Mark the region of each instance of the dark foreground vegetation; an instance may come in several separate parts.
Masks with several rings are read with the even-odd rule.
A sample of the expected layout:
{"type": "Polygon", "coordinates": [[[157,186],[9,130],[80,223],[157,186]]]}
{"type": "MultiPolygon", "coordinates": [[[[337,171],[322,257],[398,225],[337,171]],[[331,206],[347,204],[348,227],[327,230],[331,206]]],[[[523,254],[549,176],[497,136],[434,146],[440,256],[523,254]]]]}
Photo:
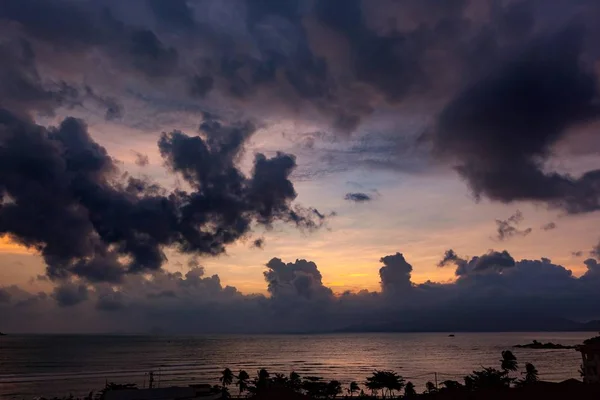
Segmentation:
{"type": "Polygon", "coordinates": [[[576,346],[572,346],[552,343],[552,342],[543,343],[533,339],[532,343],[525,344],[521,345],[520,344],[513,346],[516,348],[520,348],[541,349],[575,349],[576,346]]]}
{"type": "MultiPolygon", "coordinates": [[[[517,374],[518,363],[514,354],[508,350],[502,352],[498,367],[484,367],[464,377],[463,382],[447,380],[437,384],[427,382],[424,392],[418,393],[413,383],[392,371],[375,370],[363,383],[351,382],[345,385],[336,380],[328,380],[314,376],[301,376],[294,371],[287,375],[279,373],[270,374],[266,369],[259,370],[253,379],[244,369],[236,373],[228,368],[223,370],[218,383],[209,390],[213,395],[218,394],[223,398],[280,399],[337,399],[341,398],[380,399],[494,399],[600,399],[600,385],[586,385],[574,379],[559,383],[541,382],[538,378],[538,371],[532,363],[526,363],[524,372],[517,374]]],[[[108,391],[119,390],[137,390],[136,385],[108,383],[101,392],[91,393],[81,400],[104,400],[108,391]]]]}

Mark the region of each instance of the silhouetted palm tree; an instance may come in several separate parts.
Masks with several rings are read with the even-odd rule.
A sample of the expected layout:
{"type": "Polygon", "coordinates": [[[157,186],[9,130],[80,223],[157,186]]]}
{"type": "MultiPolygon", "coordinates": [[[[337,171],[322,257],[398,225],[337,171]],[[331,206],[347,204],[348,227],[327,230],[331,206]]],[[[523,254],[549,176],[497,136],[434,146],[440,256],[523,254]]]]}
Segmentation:
{"type": "Polygon", "coordinates": [[[271,378],[271,381],[275,384],[281,387],[289,386],[288,385],[288,379],[284,374],[280,373],[275,373],[273,378],[271,378]]]}
{"type": "Polygon", "coordinates": [[[436,388],[434,384],[430,381],[429,380],[426,384],[426,392],[428,393],[432,393],[436,391],[436,388]]]}
{"type": "Polygon", "coordinates": [[[269,376],[270,376],[267,370],[263,368],[258,371],[257,375],[256,388],[259,389],[263,389],[267,387],[268,386],[269,376]]]}
{"type": "Polygon", "coordinates": [[[538,381],[538,371],[533,364],[529,363],[526,363],[525,366],[526,371],[524,372],[525,378],[517,383],[517,385],[521,386],[530,384],[534,383],[538,381]]]}
{"type": "Polygon", "coordinates": [[[371,391],[371,395],[373,396],[377,396],[378,392],[378,391],[383,389],[383,384],[379,378],[378,374],[377,376],[377,371],[373,372],[373,376],[369,377],[367,377],[367,381],[365,382],[365,386],[371,391]]]}
{"type": "Polygon", "coordinates": [[[233,382],[234,375],[233,375],[232,371],[228,368],[227,368],[222,371],[222,374],[219,380],[222,384],[223,387],[225,388],[233,382]]]}
{"type": "Polygon", "coordinates": [[[349,386],[348,391],[349,394],[350,392],[350,396],[353,397],[353,394],[359,392],[360,390],[360,388],[356,381],[352,381],[349,386]]]}
{"type": "Polygon", "coordinates": [[[441,383],[441,384],[445,389],[450,390],[456,390],[462,388],[463,385],[458,382],[459,381],[451,380],[446,380],[442,382],[441,383]]]}
{"type": "Polygon", "coordinates": [[[501,368],[508,374],[508,371],[516,371],[518,368],[517,359],[515,355],[509,350],[507,350],[502,352],[501,368]]]}
{"type": "Polygon", "coordinates": [[[337,395],[338,395],[342,393],[342,389],[341,384],[340,382],[336,380],[331,380],[327,385],[326,390],[326,394],[328,398],[336,399],[337,395]]]}
{"type": "Polygon", "coordinates": [[[302,384],[300,375],[293,371],[290,374],[288,382],[289,387],[294,391],[296,391],[300,390],[302,384]]]}
{"type": "Polygon", "coordinates": [[[237,377],[237,385],[239,389],[239,393],[241,397],[242,392],[246,391],[248,387],[249,374],[245,371],[244,370],[240,370],[237,377]]]}
{"type": "Polygon", "coordinates": [[[384,371],[380,374],[383,381],[383,386],[388,390],[388,394],[393,398],[394,391],[401,391],[404,386],[404,379],[396,373],[392,371],[384,371]]]}
{"type": "Polygon", "coordinates": [[[366,386],[373,391],[374,390],[382,390],[383,397],[385,398],[386,393],[385,389],[391,398],[394,391],[400,391],[404,386],[404,379],[393,371],[375,371],[372,376],[367,378],[367,382],[366,386]]]}
{"type": "Polygon", "coordinates": [[[305,392],[308,396],[312,398],[316,398],[325,397],[327,394],[327,390],[328,384],[322,381],[322,377],[311,376],[307,376],[302,383],[302,387],[305,392]]]}
{"type": "Polygon", "coordinates": [[[410,398],[416,396],[417,393],[416,392],[415,387],[413,383],[409,381],[409,382],[406,383],[404,393],[404,397],[406,398],[410,398]]]}
{"type": "Polygon", "coordinates": [[[479,371],[473,371],[473,373],[464,377],[466,388],[470,390],[491,389],[497,389],[507,387],[509,386],[513,379],[507,376],[507,370],[499,370],[489,367],[479,371]]]}

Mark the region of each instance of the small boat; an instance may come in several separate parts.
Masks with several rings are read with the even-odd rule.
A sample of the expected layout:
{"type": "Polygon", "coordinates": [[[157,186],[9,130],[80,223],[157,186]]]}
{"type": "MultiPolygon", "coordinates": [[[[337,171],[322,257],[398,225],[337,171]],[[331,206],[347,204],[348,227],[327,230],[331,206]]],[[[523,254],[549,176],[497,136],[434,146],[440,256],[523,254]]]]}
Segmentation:
{"type": "Polygon", "coordinates": [[[453,334],[449,334],[448,337],[455,337],[455,335],[453,334]]]}

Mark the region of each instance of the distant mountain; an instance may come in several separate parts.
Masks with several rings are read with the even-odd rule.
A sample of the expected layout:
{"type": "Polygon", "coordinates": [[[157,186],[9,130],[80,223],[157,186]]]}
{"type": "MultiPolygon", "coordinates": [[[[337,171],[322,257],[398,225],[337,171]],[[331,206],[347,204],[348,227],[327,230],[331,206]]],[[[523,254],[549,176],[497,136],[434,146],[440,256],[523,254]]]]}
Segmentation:
{"type": "Polygon", "coordinates": [[[593,331],[600,332],[600,320],[595,320],[582,324],[584,325],[584,329],[581,330],[583,331],[593,331]]]}
{"type": "Polygon", "coordinates": [[[342,332],[512,332],[543,331],[600,331],[600,321],[592,321],[585,323],[578,322],[563,318],[526,313],[482,312],[455,312],[451,313],[421,315],[417,318],[399,318],[394,321],[389,321],[378,323],[355,324],[340,330],[342,332]]]}

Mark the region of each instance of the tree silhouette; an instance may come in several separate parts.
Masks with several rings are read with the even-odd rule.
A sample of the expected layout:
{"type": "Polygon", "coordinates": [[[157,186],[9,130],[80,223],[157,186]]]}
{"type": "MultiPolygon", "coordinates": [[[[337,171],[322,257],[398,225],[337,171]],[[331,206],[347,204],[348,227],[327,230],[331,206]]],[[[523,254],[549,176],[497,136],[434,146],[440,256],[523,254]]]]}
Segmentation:
{"type": "Polygon", "coordinates": [[[531,383],[539,381],[538,380],[538,371],[532,363],[526,363],[525,368],[526,366],[525,379],[526,381],[531,383]]]}
{"type": "Polygon", "coordinates": [[[108,382],[107,384],[106,382],[104,389],[101,390],[98,394],[98,398],[103,400],[106,396],[106,392],[114,390],[134,390],[138,389],[136,384],[133,383],[119,384],[112,382],[108,382]]]}
{"type": "Polygon", "coordinates": [[[507,350],[502,352],[501,368],[508,374],[508,371],[516,371],[518,368],[517,359],[515,355],[509,350],[507,350]]]}
{"type": "Polygon", "coordinates": [[[239,389],[239,393],[241,397],[242,392],[246,391],[248,387],[249,374],[245,371],[244,370],[240,370],[237,377],[237,385],[239,389]]]}
{"type": "Polygon", "coordinates": [[[338,395],[342,393],[342,389],[341,384],[340,382],[336,380],[331,380],[327,385],[326,390],[326,394],[328,398],[330,398],[335,399],[338,395]]]}
{"type": "Polygon", "coordinates": [[[290,374],[288,382],[289,387],[294,391],[299,391],[302,385],[301,378],[299,374],[293,371],[290,374]]]}
{"type": "Polygon", "coordinates": [[[512,379],[508,377],[506,370],[499,370],[489,367],[479,371],[472,371],[474,372],[464,378],[467,389],[474,391],[484,389],[497,389],[509,387],[512,379]]]}
{"type": "Polygon", "coordinates": [[[463,387],[464,386],[457,381],[453,380],[446,380],[442,382],[441,383],[441,384],[445,389],[450,390],[455,390],[459,389],[463,387]]]}
{"type": "Polygon", "coordinates": [[[313,376],[304,377],[304,381],[302,383],[302,387],[308,396],[313,398],[324,397],[327,395],[328,384],[322,381],[322,378],[313,376]]]}
{"type": "Polygon", "coordinates": [[[222,372],[222,374],[219,380],[225,389],[228,385],[232,384],[234,376],[232,372],[229,368],[225,368],[222,372]]]}
{"type": "Polygon", "coordinates": [[[379,390],[383,389],[383,387],[382,382],[381,382],[377,379],[376,372],[374,372],[372,377],[367,377],[367,381],[365,383],[365,387],[369,389],[371,393],[372,396],[377,396],[379,391],[379,390]]]}
{"type": "Polygon", "coordinates": [[[525,378],[515,383],[519,386],[523,386],[531,384],[538,382],[538,371],[533,364],[529,363],[526,363],[525,366],[526,371],[524,372],[525,378]]]}
{"type": "Polygon", "coordinates": [[[426,384],[426,392],[428,393],[432,393],[436,391],[436,388],[434,383],[430,381],[429,380],[426,384]]]}
{"type": "Polygon", "coordinates": [[[410,381],[406,383],[404,393],[404,397],[407,398],[415,397],[417,395],[414,384],[410,381]]]}
{"type": "Polygon", "coordinates": [[[266,369],[262,368],[257,373],[256,388],[260,390],[266,388],[268,385],[270,375],[266,369]]]}
{"type": "Polygon", "coordinates": [[[377,390],[382,390],[382,394],[385,399],[386,393],[386,389],[388,395],[392,397],[394,391],[400,391],[404,386],[404,379],[396,373],[392,371],[375,371],[372,376],[367,378],[366,386],[372,391],[377,390]]]}
{"type": "Polygon", "coordinates": [[[359,392],[360,390],[360,388],[356,381],[352,381],[349,386],[348,391],[349,394],[350,392],[350,396],[353,397],[353,394],[359,392]]]}
{"type": "Polygon", "coordinates": [[[284,387],[288,386],[288,377],[281,373],[275,373],[272,379],[270,380],[274,383],[273,384],[280,387],[284,387]]]}

